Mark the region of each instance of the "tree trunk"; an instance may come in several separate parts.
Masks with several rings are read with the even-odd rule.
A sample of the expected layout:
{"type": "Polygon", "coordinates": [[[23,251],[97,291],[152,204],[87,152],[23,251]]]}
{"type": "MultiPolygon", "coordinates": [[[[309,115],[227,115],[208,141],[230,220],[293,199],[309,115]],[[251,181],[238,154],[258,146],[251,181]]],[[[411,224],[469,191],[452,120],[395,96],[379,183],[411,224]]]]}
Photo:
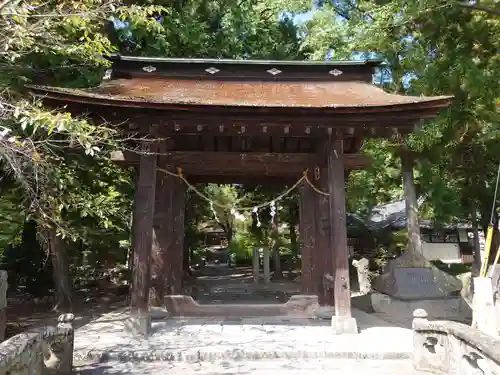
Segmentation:
{"type": "Polygon", "coordinates": [[[189,244],[184,244],[184,248],[183,265],[183,269],[184,277],[188,277],[192,276],[190,268],[190,257],[191,253],[189,244]]]}
{"type": "Polygon", "coordinates": [[[498,229],[499,221],[499,215],[495,212],[493,219],[494,228],[493,233],[492,243],[488,260],[488,265],[492,265],[494,260],[495,260],[496,254],[499,249],[500,245],[500,233],[498,229]]]}
{"type": "Polygon", "coordinates": [[[294,256],[296,256],[298,253],[298,248],[297,236],[297,232],[295,223],[289,223],[289,227],[290,243],[291,251],[294,256]]]}
{"type": "Polygon", "coordinates": [[[402,172],[403,185],[406,205],[406,210],[408,233],[408,248],[413,251],[423,254],[418,216],[418,203],[414,181],[413,166],[414,165],[413,158],[410,152],[404,150],[401,156],[402,172]]]}
{"type": "Polygon", "coordinates": [[[267,244],[263,248],[263,267],[264,279],[264,283],[266,284],[270,283],[270,274],[269,249],[269,245],[268,247],[267,244]]]}
{"type": "Polygon", "coordinates": [[[283,277],[283,274],[281,269],[281,265],[279,247],[275,245],[273,252],[273,256],[274,268],[273,278],[274,280],[279,279],[283,277]]]}
{"type": "Polygon", "coordinates": [[[282,278],[283,276],[281,268],[280,254],[279,243],[279,224],[278,207],[276,204],[276,211],[274,216],[272,225],[273,251],[273,257],[274,269],[273,278],[274,280],[282,278]]]}
{"type": "Polygon", "coordinates": [[[479,236],[479,231],[478,226],[477,215],[475,207],[473,207],[471,212],[472,220],[473,237],[474,243],[473,247],[474,261],[474,265],[472,268],[472,272],[473,276],[478,276],[481,266],[482,261],[481,256],[479,236]]]}
{"type": "Polygon", "coordinates": [[[55,229],[49,232],[48,244],[53,268],[53,277],[57,301],[53,311],[60,311],[67,312],[72,311],[72,291],[71,282],[69,274],[69,261],[66,243],[64,241],[61,237],[57,236],[55,229]]]}
{"type": "Polygon", "coordinates": [[[229,245],[232,241],[234,235],[234,231],[232,226],[228,222],[227,231],[226,229],[227,238],[227,242],[229,245]]]}

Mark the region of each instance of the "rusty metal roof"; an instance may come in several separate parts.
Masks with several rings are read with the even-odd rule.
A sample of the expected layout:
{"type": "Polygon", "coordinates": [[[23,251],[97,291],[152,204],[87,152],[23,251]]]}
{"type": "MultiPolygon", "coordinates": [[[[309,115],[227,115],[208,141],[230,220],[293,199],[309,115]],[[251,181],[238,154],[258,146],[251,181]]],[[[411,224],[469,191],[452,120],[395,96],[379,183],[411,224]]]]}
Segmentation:
{"type": "Polygon", "coordinates": [[[213,106],[303,108],[364,108],[385,107],[388,108],[402,106],[407,107],[412,104],[425,103],[433,107],[447,107],[452,96],[429,97],[417,96],[407,96],[391,94],[367,82],[351,81],[326,81],[322,82],[294,81],[281,81],[194,79],[179,79],[160,77],[104,80],[98,87],[84,89],[72,89],[42,86],[29,86],[35,94],[63,101],[91,103],[121,107],[139,107],[147,104],[147,107],[161,108],[168,104],[213,106]]]}
{"type": "Polygon", "coordinates": [[[116,54],[113,54],[107,57],[107,59],[114,62],[119,61],[126,62],[124,61],[146,63],[161,63],[210,64],[235,65],[268,65],[273,66],[277,65],[298,66],[330,66],[363,65],[378,66],[383,65],[383,60],[377,59],[347,60],[263,60],[233,59],[221,59],[189,58],[173,58],[155,57],[131,56],[116,54]]]}

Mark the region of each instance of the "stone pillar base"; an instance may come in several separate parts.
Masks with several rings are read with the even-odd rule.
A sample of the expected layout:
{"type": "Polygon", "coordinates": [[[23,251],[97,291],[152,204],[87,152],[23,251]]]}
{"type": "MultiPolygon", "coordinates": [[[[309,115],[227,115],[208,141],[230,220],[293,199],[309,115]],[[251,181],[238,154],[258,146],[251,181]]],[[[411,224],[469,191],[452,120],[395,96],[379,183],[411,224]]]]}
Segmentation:
{"type": "Polygon", "coordinates": [[[0,311],[0,342],[2,342],[5,340],[6,322],[6,313],[5,308],[1,308],[0,311]]]}
{"type": "Polygon", "coordinates": [[[332,316],[331,321],[331,326],[333,330],[334,334],[358,334],[358,331],[356,319],[352,317],[332,316]]]}
{"type": "Polygon", "coordinates": [[[131,313],[130,317],[126,320],[125,325],[125,329],[129,332],[147,337],[151,334],[151,317],[148,312],[148,314],[135,313],[131,313]]]}
{"type": "Polygon", "coordinates": [[[462,322],[468,322],[472,317],[472,310],[461,296],[429,299],[423,299],[403,300],[381,293],[372,293],[370,297],[374,312],[386,314],[390,317],[401,317],[410,327],[412,312],[418,309],[423,309],[428,313],[429,319],[436,320],[450,320],[462,322]]]}
{"type": "Polygon", "coordinates": [[[330,320],[335,314],[335,310],[333,306],[318,306],[314,311],[314,316],[318,319],[330,320]]]}
{"type": "Polygon", "coordinates": [[[158,306],[150,306],[150,310],[149,314],[152,320],[162,320],[168,318],[170,315],[169,311],[164,307],[158,306]]]}

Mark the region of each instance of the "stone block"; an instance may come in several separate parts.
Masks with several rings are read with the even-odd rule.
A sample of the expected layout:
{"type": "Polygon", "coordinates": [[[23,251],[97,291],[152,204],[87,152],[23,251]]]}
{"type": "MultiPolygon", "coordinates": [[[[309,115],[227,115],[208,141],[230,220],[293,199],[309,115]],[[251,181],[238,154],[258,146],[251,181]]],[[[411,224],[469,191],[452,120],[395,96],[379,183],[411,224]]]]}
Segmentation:
{"type": "Polygon", "coordinates": [[[335,310],[333,306],[318,306],[314,311],[314,316],[319,319],[328,320],[330,320],[335,314],[335,310]]]}
{"type": "Polygon", "coordinates": [[[497,329],[498,336],[500,333],[500,264],[490,267],[489,273],[491,277],[493,296],[493,301],[494,305],[493,309],[494,313],[494,319],[497,329]]]}
{"type": "Polygon", "coordinates": [[[147,313],[132,312],[129,318],[125,322],[125,329],[131,333],[141,335],[145,337],[148,337],[152,331],[151,326],[151,316],[147,313]]]}
{"type": "Polygon", "coordinates": [[[477,329],[489,335],[497,336],[498,333],[496,324],[493,295],[493,292],[490,278],[486,277],[474,277],[474,315],[477,329]]]}
{"type": "Polygon", "coordinates": [[[318,306],[318,297],[314,295],[295,295],[291,297],[289,301],[284,304],[198,304],[191,296],[179,295],[165,296],[165,303],[168,311],[171,316],[181,316],[214,317],[218,316],[231,317],[247,317],[270,316],[283,316],[309,318],[314,317],[314,311],[318,306]]]}
{"type": "Polygon", "coordinates": [[[408,249],[402,256],[389,262],[383,274],[376,278],[373,283],[373,289],[378,292],[402,300],[420,300],[446,298],[453,296],[459,296],[462,288],[461,281],[434,266],[420,254],[408,249]]]}
{"type": "Polygon", "coordinates": [[[0,309],[4,309],[7,305],[7,298],[8,280],[8,276],[7,271],[3,270],[0,270],[0,309]]]}
{"type": "Polygon", "coordinates": [[[398,319],[404,319],[412,316],[413,312],[418,309],[424,309],[428,314],[430,319],[440,320],[441,319],[461,321],[463,322],[468,321],[472,318],[472,311],[468,304],[464,301],[462,297],[453,297],[434,299],[425,299],[403,300],[381,293],[372,293],[370,297],[374,311],[378,313],[383,313],[398,319]]]}
{"type": "Polygon", "coordinates": [[[315,309],[319,306],[318,301],[318,296],[314,295],[304,295],[295,295],[291,296],[289,300],[284,305],[284,309],[288,315],[301,314],[310,315],[314,313],[315,309]]]}
{"type": "Polygon", "coordinates": [[[167,309],[163,307],[150,306],[150,315],[152,320],[162,320],[168,318],[170,315],[167,309]]]}
{"type": "Polygon", "coordinates": [[[363,258],[359,260],[353,260],[352,265],[356,268],[358,279],[359,289],[362,294],[368,294],[371,290],[371,286],[369,274],[369,259],[363,258]]]}
{"type": "Polygon", "coordinates": [[[331,321],[331,325],[333,333],[337,335],[344,334],[358,334],[358,329],[356,319],[352,317],[338,316],[332,316],[331,321]]]}

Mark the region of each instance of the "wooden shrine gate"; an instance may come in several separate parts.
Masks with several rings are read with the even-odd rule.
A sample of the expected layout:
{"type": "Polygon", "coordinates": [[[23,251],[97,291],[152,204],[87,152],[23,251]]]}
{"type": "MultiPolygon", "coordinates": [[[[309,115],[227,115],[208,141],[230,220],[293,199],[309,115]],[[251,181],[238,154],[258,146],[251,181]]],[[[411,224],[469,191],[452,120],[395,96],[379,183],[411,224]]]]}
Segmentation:
{"type": "Polygon", "coordinates": [[[335,306],[335,320],[352,320],[351,313],[345,203],[345,180],[349,170],[364,167],[370,162],[360,152],[365,137],[389,137],[406,134],[424,119],[435,117],[441,109],[449,105],[450,97],[412,97],[389,94],[371,84],[377,61],[337,62],[254,61],[171,59],[114,56],[110,79],[103,81],[100,86],[86,89],[71,89],[31,85],[30,90],[51,106],[65,105],[73,114],[86,114],[97,123],[119,124],[124,132],[138,133],[149,138],[140,144],[141,152],[122,152],[116,161],[137,166],[138,176],[134,206],[133,233],[134,265],[131,308],[140,331],[148,332],[148,304],[152,285],[156,302],[161,305],[164,295],[181,293],[184,222],[185,190],[181,180],[156,171],[160,168],[176,173],[178,167],[190,182],[289,184],[296,182],[307,168],[310,181],[330,196],[319,194],[305,183],[300,189],[300,231],[302,238],[302,289],[305,294],[317,294],[321,304],[335,306]],[[323,286],[323,276],[327,273],[334,276],[334,290],[328,293],[323,286]]]}

